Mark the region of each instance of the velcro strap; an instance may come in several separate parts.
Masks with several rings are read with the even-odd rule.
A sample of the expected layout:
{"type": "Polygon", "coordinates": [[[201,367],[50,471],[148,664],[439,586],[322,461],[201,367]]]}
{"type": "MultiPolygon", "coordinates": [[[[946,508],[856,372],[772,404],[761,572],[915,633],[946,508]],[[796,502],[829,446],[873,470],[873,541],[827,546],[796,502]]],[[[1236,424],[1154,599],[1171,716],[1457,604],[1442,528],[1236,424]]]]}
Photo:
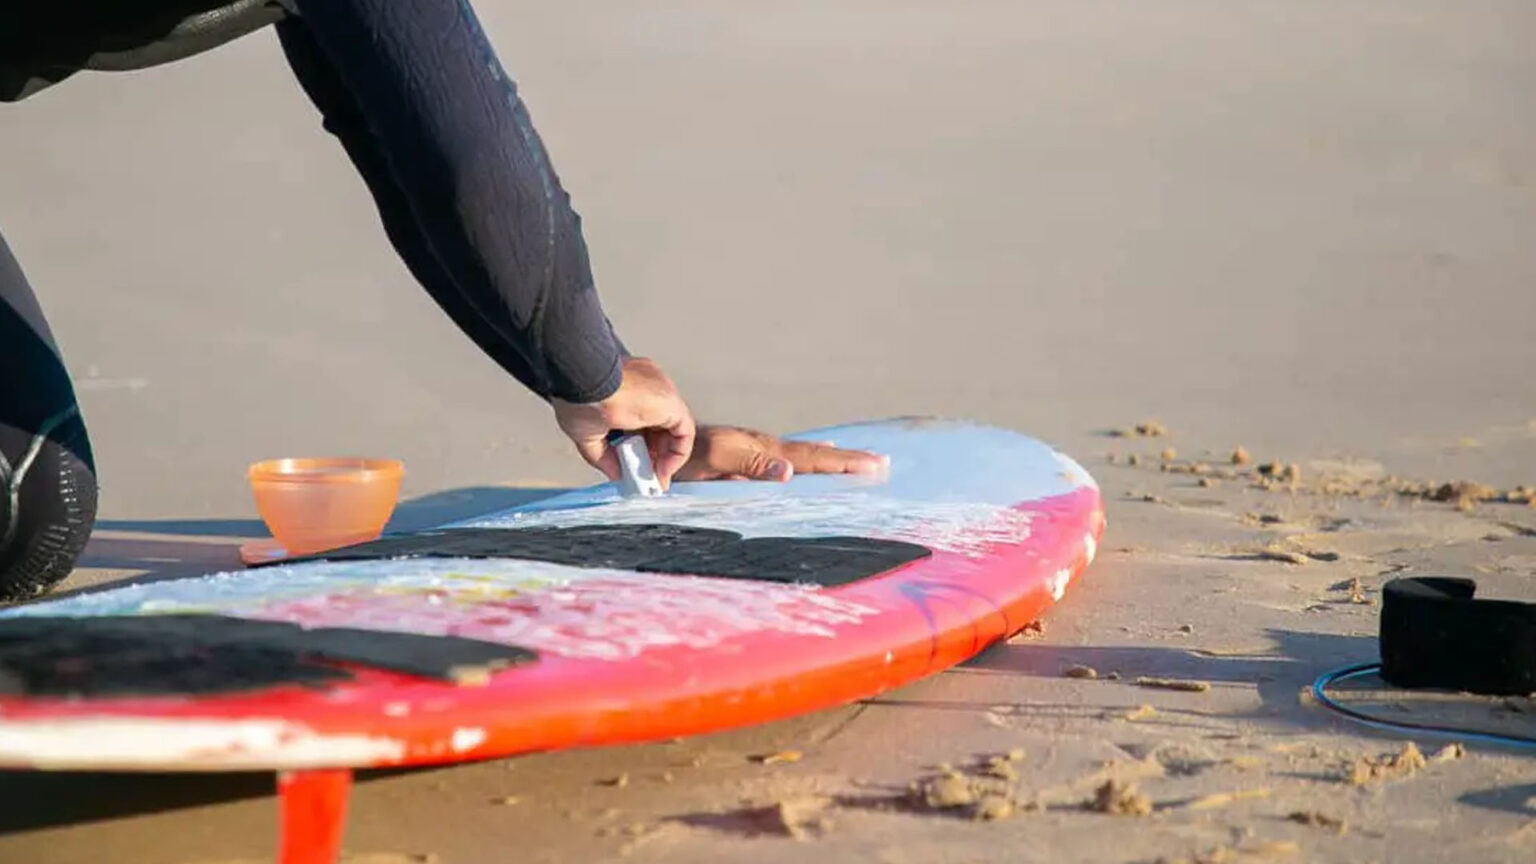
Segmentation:
{"type": "Polygon", "coordinates": [[[1382,662],[1380,675],[1387,683],[1406,688],[1435,688],[1493,695],[1522,695],[1536,693],[1536,604],[1504,600],[1474,599],[1477,585],[1472,579],[1444,577],[1395,578],[1384,585],[1379,638],[1382,662]]]}

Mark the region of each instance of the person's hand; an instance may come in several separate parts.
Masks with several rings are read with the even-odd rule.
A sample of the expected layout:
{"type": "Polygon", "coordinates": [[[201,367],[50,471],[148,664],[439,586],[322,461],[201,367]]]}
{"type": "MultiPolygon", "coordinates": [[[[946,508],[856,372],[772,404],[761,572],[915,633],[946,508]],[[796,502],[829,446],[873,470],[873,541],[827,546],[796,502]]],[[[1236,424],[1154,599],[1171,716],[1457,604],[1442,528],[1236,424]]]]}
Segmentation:
{"type": "Polygon", "coordinates": [[[673,383],[657,364],[647,358],[631,357],[623,361],[622,381],[617,391],[598,403],[580,404],[551,399],[559,427],[570,437],[583,459],[613,481],[620,479],[621,469],[616,452],[606,439],[613,430],[645,434],[656,477],[666,489],[673,477],[688,461],[693,452],[696,432],[694,417],[673,383]]]}
{"type": "Polygon", "coordinates": [[[734,426],[700,425],[692,455],[674,477],[679,481],[741,479],[784,482],[796,473],[879,474],[889,467],[888,457],[862,451],[840,449],[823,442],[786,441],[766,433],[734,426]]]}

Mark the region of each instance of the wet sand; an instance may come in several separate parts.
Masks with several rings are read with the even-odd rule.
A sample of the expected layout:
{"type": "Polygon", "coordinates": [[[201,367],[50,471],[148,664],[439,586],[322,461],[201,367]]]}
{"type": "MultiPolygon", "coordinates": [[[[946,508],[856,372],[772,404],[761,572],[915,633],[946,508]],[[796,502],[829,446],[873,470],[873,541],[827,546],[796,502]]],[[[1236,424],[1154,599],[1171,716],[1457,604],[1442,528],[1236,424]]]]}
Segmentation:
{"type": "MultiPolygon", "coordinates": [[[[374,862],[879,860],[884,861],[1528,861],[1536,851],[1536,765],[1528,754],[1475,747],[1435,760],[1444,740],[1417,738],[1428,764],[1356,785],[1352,770],[1401,751],[1404,740],[1333,719],[1298,694],[1320,670],[1374,658],[1380,584],[1395,574],[1471,574],[1488,594],[1536,598],[1536,508],[1516,502],[1429,500],[1384,480],[1536,487],[1536,108],[1535,12],[1527,4],[1198,2],[711,4],[670,0],[654,6],[497,4],[481,11],[582,214],[605,302],[628,344],[665,362],[703,418],[782,431],[901,413],[957,414],[1034,433],[1078,457],[1101,481],[1110,509],[1102,556],[1043,627],[952,672],[850,708],[684,742],[559,754],[366,777],[355,793],[347,849],[374,862]],[[1297,483],[1184,473],[1195,462],[1224,469],[1239,445],[1259,464],[1297,465],[1297,483]],[[931,793],[936,780],[1004,798],[984,819],[931,793]],[[1156,439],[1108,434],[1153,418],[1169,428],[1156,439]],[[1207,690],[1149,689],[1138,676],[1207,682],[1207,690]],[[1122,807],[1085,808],[1109,779],[1122,807]],[[766,765],[753,758],[787,749],[804,758],[766,765]]],[[[127,576],[190,573],[235,565],[235,544],[259,533],[242,468],[272,454],[346,452],[399,456],[410,470],[398,525],[426,525],[591,481],[539,405],[461,338],[390,253],[364,190],[288,75],[269,32],[170,68],[80,79],[0,113],[0,225],[35,285],[80,384],[104,484],[101,527],[69,589],[127,576]]],[[[0,780],[0,861],[210,864],[270,854],[274,807],[264,778],[108,778],[6,774],[0,780]]],[[[1389,715],[1532,733],[1536,712],[1529,700],[1445,700],[1389,692],[1375,706],[1389,715]]]]}

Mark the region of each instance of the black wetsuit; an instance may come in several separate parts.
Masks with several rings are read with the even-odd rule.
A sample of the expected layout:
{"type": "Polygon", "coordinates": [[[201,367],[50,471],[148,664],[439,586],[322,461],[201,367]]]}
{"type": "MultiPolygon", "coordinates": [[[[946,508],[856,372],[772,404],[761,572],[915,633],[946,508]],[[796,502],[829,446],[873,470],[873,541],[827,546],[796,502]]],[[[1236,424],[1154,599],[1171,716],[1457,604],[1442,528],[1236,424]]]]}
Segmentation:
{"type": "MultiPolygon", "coordinates": [[[[615,391],[625,350],[605,316],[594,288],[580,223],[516,92],[466,0],[282,0],[292,9],[275,24],[286,60],[329,132],[339,140],[373,196],[389,240],[417,280],[460,328],[500,366],[541,397],[589,403],[615,391]]],[[[96,496],[93,456],[70,380],[43,314],[9,249],[0,237],[0,599],[20,599],[45,591],[69,573],[93,526],[96,496]]],[[[169,21],[220,4],[219,0],[39,0],[15,5],[44,10],[0,12],[0,101],[36,98],[37,83],[61,81],[82,66],[86,55],[123,46],[124,8],[169,21]]]]}

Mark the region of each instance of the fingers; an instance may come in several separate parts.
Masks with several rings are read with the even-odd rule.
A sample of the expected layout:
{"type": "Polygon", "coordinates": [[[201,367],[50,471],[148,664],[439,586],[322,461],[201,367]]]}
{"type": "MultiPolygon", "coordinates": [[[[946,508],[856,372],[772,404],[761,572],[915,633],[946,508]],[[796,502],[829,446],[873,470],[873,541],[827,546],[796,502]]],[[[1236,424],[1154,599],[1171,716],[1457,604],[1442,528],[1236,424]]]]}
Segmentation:
{"type": "Polygon", "coordinates": [[[625,374],[627,380],[634,380],[635,398],[624,406],[628,412],[618,412],[627,423],[626,427],[637,431],[645,429],[654,471],[663,488],[668,489],[672,480],[688,461],[695,445],[696,429],[691,411],[671,380],[655,363],[647,358],[631,358],[626,361],[625,374]]]}
{"type": "Polygon", "coordinates": [[[743,454],[737,462],[734,472],[728,471],[723,475],[727,478],[738,477],[742,479],[770,482],[787,482],[794,474],[794,468],[788,461],[759,453],[743,454]]]}
{"type": "Polygon", "coordinates": [[[653,462],[653,469],[664,488],[668,488],[673,478],[688,462],[694,448],[697,432],[692,416],[686,413],[658,433],[648,436],[653,462]]]}
{"type": "Polygon", "coordinates": [[[845,450],[814,442],[782,442],[782,451],[799,473],[870,474],[879,474],[889,467],[889,458],[865,451],[845,450]]]}
{"type": "Polygon", "coordinates": [[[728,440],[713,442],[708,452],[707,467],[714,476],[739,476],[747,479],[780,482],[788,480],[794,471],[787,461],[778,457],[760,442],[747,435],[731,436],[728,440]]]}
{"type": "Polygon", "coordinates": [[[645,435],[655,473],[664,490],[689,460],[697,434],[691,411],[673,383],[655,363],[646,358],[625,358],[621,384],[616,392],[601,402],[578,404],[551,399],[558,425],[571,439],[583,460],[603,473],[610,480],[620,480],[622,470],[616,453],[606,440],[614,430],[645,435]]]}
{"type": "Polygon", "coordinates": [[[698,438],[693,455],[679,472],[676,480],[746,480],[785,482],[797,474],[853,474],[872,475],[884,473],[890,465],[887,457],[864,451],[840,449],[822,442],[784,441],[768,434],[733,426],[704,425],[697,428],[698,438]]]}
{"type": "Polygon", "coordinates": [[[779,453],[772,438],[740,427],[710,425],[697,427],[698,436],[693,456],[679,473],[679,478],[687,480],[752,480],[778,482],[787,481],[793,474],[793,468],[779,453]]]}
{"type": "Polygon", "coordinates": [[[745,476],[749,479],[771,482],[786,482],[794,476],[793,464],[783,459],[770,457],[759,461],[753,473],[749,473],[745,476]]]}

